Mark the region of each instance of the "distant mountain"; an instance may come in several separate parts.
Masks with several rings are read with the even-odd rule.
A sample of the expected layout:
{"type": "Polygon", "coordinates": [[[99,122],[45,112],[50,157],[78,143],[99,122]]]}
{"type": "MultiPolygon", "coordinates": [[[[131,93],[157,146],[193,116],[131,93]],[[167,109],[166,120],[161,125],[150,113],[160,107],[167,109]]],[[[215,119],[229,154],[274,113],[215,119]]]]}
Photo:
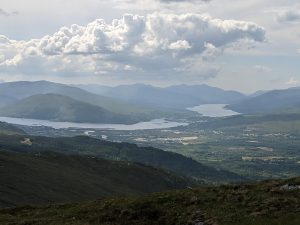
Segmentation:
{"type": "MultiPolygon", "coordinates": [[[[86,90],[90,90],[93,92],[109,97],[121,100],[125,102],[142,105],[150,106],[154,107],[173,108],[185,108],[189,106],[193,106],[199,104],[199,100],[184,94],[179,94],[169,91],[166,89],[143,84],[136,84],[132,85],[121,85],[116,87],[112,87],[98,86],[98,90],[95,85],[90,88],[90,86],[85,86],[86,90]]],[[[79,87],[84,87],[83,85],[79,87]]]]}
{"type": "Polygon", "coordinates": [[[13,97],[5,95],[0,95],[0,107],[5,106],[14,102],[18,100],[17,99],[13,97]]]}
{"type": "Polygon", "coordinates": [[[0,115],[2,116],[22,118],[40,119],[44,120],[57,121],[79,122],[80,123],[86,122],[91,123],[125,123],[123,124],[138,122],[131,117],[110,112],[109,111],[95,105],[75,100],[69,97],[64,96],[55,94],[40,94],[38,95],[34,95],[18,101],[1,108],[0,109],[0,115]]]}
{"type": "Polygon", "coordinates": [[[230,172],[222,170],[218,170],[201,164],[192,159],[179,154],[165,151],[156,148],[148,147],[139,147],[135,144],[123,143],[117,143],[105,141],[84,136],[73,137],[69,138],[67,137],[55,138],[31,136],[14,136],[2,135],[0,138],[0,146],[5,149],[13,151],[24,152],[45,152],[50,151],[74,155],[74,154],[83,155],[87,155],[112,160],[136,162],[173,172],[180,175],[193,178],[204,183],[219,183],[238,182],[244,180],[242,177],[230,172]],[[21,143],[26,139],[30,139],[31,145],[25,145],[21,143]]]}
{"type": "Polygon", "coordinates": [[[189,181],[169,173],[151,167],[133,163],[112,161],[87,156],[71,155],[50,152],[30,153],[21,153],[6,151],[0,150],[0,175],[1,179],[0,192],[0,207],[11,207],[16,205],[33,204],[44,204],[66,202],[73,202],[96,199],[103,197],[121,195],[131,195],[162,191],[173,189],[184,188],[192,184],[189,181]]]}
{"type": "Polygon", "coordinates": [[[140,107],[141,106],[132,105],[107,97],[94,94],[81,89],[76,87],[45,81],[27,82],[29,81],[21,81],[17,82],[0,83],[0,96],[3,95],[20,100],[34,95],[43,94],[56,94],[66,96],[74,99],[80,101],[95,105],[114,113],[132,115],[151,113],[151,109],[140,107]]]}
{"type": "Polygon", "coordinates": [[[253,98],[251,97],[256,97],[266,93],[270,91],[264,90],[260,90],[258,91],[257,91],[249,95],[248,97],[253,98]]]}
{"type": "Polygon", "coordinates": [[[217,88],[212,87],[205,85],[183,85],[173,86],[165,88],[155,87],[150,85],[140,84],[136,84],[132,85],[121,85],[116,87],[112,87],[92,85],[80,85],[79,87],[97,94],[99,94],[121,100],[129,103],[160,107],[163,108],[185,108],[202,104],[211,104],[215,103],[226,104],[232,103],[240,100],[246,97],[246,96],[238,92],[232,91],[227,91],[217,88]]]}
{"type": "Polygon", "coordinates": [[[182,85],[172,86],[165,89],[169,91],[178,94],[184,94],[197,99],[206,103],[207,104],[228,104],[236,102],[245,98],[247,97],[243,94],[239,92],[235,91],[229,91],[214,87],[212,87],[204,84],[202,85],[182,85]]]}
{"type": "Polygon", "coordinates": [[[238,103],[229,105],[228,108],[241,113],[247,113],[251,114],[256,113],[271,113],[294,112],[300,112],[300,88],[290,88],[292,89],[278,90],[270,91],[266,93],[245,100],[238,103]]]}

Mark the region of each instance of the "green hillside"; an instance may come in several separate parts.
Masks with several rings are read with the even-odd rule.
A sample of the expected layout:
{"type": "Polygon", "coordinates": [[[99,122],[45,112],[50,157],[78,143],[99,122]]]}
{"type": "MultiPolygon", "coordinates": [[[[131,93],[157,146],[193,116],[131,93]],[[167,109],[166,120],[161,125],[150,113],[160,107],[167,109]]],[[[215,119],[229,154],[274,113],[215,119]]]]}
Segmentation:
{"type": "Polygon", "coordinates": [[[22,130],[10,124],[2,122],[0,122],[0,135],[3,134],[9,135],[18,134],[24,134],[26,133],[22,130]]]}
{"type": "MultiPolygon", "coordinates": [[[[0,175],[1,179],[0,192],[0,206],[4,207],[25,204],[40,204],[64,202],[70,202],[94,199],[106,196],[142,194],[143,193],[155,192],[177,188],[184,188],[191,184],[185,180],[169,173],[150,167],[138,164],[105,160],[93,157],[85,156],[65,155],[57,153],[49,152],[35,154],[25,153],[19,153],[0,150],[0,175]]],[[[29,140],[26,144],[30,145],[29,140]]]]}
{"type": "Polygon", "coordinates": [[[166,170],[174,172],[183,176],[191,177],[201,182],[216,183],[238,182],[244,180],[242,177],[230,172],[222,170],[218,170],[208,166],[205,166],[193,160],[182,155],[150,147],[139,147],[135,144],[123,143],[117,143],[100,140],[84,136],[72,137],[65,137],[55,138],[31,136],[12,136],[2,135],[0,138],[0,144],[4,149],[21,152],[44,152],[49,151],[58,152],[66,154],[75,154],[93,156],[112,160],[127,161],[141,163],[166,170]],[[30,145],[23,144],[24,140],[30,139],[30,145]]]}
{"type": "Polygon", "coordinates": [[[21,99],[29,97],[34,95],[45,94],[56,94],[66,96],[74,99],[78,101],[85,102],[102,108],[117,114],[134,115],[141,119],[148,119],[153,117],[153,109],[148,108],[126,103],[107,97],[94,94],[76,87],[66,85],[62,84],[45,81],[38,81],[34,82],[24,81],[15,82],[0,83],[0,95],[4,95],[8,96],[12,98],[21,99]]]}
{"type": "Polygon", "coordinates": [[[56,121],[78,122],[80,123],[84,122],[93,123],[133,123],[138,122],[131,117],[123,115],[110,112],[100,107],[87,103],[78,101],[68,97],[60,95],[52,94],[39,94],[41,95],[36,95],[17,101],[17,102],[1,108],[0,113],[1,116],[24,118],[38,119],[56,121]]]}
{"type": "Polygon", "coordinates": [[[34,207],[27,206],[19,208],[7,209],[0,210],[0,223],[4,225],[12,224],[17,225],[25,224],[36,225],[82,225],[84,224],[95,225],[206,225],[295,225],[300,224],[300,178],[295,179],[278,181],[270,181],[256,184],[232,186],[208,187],[162,193],[157,193],[142,197],[132,197],[122,198],[116,197],[108,199],[100,199],[96,201],[83,203],[34,207]]]}

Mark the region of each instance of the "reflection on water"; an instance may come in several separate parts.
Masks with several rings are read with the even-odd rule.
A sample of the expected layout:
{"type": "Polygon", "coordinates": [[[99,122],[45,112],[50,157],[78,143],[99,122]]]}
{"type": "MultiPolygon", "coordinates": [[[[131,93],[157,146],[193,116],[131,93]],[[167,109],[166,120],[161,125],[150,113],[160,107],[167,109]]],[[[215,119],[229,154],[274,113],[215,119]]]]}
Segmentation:
{"type": "Polygon", "coordinates": [[[236,115],[240,114],[236,112],[225,108],[226,104],[205,104],[203,105],[197,106],[187,109],[189,110],[197,112],[202,115],[204,116],[211,117],[224,117],[236,115]]]}
{"type": "Polygon", "coordinates": [[[55,129],[71,128],[96,129],[100,129],[123,130],[138,130],[159,129],[163,129],[181,126],[185,126],[189,124],[186,123],[182,123],[170,121],[168,121],[164,119],[156,119],[146,122],[141,122],[134,124],[130,125],[120,124],[103,124],[83,123],[61,122],[56,122],[44,120],[26,119],[22,118],[0,117],[0,121],[9,123],[14,124],[29,126],[44,126],[51,127],[55,129]]]}

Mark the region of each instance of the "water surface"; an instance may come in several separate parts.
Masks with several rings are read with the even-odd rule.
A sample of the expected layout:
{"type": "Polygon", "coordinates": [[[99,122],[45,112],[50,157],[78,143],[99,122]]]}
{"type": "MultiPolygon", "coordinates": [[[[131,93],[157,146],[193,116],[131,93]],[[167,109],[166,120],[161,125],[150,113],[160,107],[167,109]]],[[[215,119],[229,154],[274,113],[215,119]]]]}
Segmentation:
{"type": "Polygon", "coordinates": [[[187,109],[189,110],[197,112],[202,115],[204,116],[211,117],[224,117],[236,115],[240,114],[236,112],[225,108],[226,104],[206,104],[202,105],[189,108],[187,109]]]}
{"type": "Polygon", "coordinates": [[[44,120],[28,119],[22,118],[0,117],[0,121],[9,123],[14,124],[29,126],[44,126],[51,127],[55,129],[77,128],[90,129],[99,129],[122,130],[139,130],[160,129],[164,129],[188,125],[187,123],[181,123],[172,121],[168,121],[164,119],[156,119],[146,122],[141,122],[134,124],[130,125],[120,124],[105,124],[83,123],[61,122],[56,122],[44,120]]]}

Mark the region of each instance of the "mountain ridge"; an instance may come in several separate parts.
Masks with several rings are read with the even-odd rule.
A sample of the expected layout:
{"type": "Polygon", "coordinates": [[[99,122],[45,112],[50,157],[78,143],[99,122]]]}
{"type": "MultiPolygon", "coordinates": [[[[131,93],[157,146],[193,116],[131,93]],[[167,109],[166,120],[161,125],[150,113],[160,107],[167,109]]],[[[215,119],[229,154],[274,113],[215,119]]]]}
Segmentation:
{"type": "Polygon", "coordinates": [[[3,94],[14,98],[21,99],[35,95],[40,94],[57,94],[69,97],[79,101],[85,102],[94,105],[101,107],[109,111],[116,113],[128,115],[144,113],[148,113],[152,109],[144,108],[139,106],[133,105],[129,105],[121,101],[104,96],[97,95],[73,86],[41,80],[42,81],[22,81],[14,82],[0,83],[0,95],[3,94]]]}
{"type": "Polygon", "coordinates": [[[122,123],[127,124],[139,122],[131,117],[124,115],[114,113],[100,107],[84,102],[82,102],[66,96],[55,94],[38,94],[20,100],[10,104],[4,107],[0,108],[0,116],[22,118],[37,119],[55,121],[65,122],[92,123],[122,123]]]}
{"type": "Polygon", "coordinates": [[[269,91],[260,95],[250,98],[235,104],[228,105],[227,108],[242,113],[251,113],[249,114],[258,113],[283,112],[296,111],[300,112],[300,88],[292,88],[288,89],[278,90],[269,91]]]}
{"type": "Polygon", "coordinates": [[[131,85],[121,85],[113,87],[103,86],[99,85],[78,85],[78,87],[82,88],[89,91],[131,103],[135,103],[161,107],[176,108],[185,108],[195,106],[202,104],[225,103],[230,103],[238,101],[246,97],[245,95],[236,91],[228,91],[218,88],[202,84],[203,85],[176,85],[163,88],[150,85],[142,84],[139,83],[131,85]]]}

